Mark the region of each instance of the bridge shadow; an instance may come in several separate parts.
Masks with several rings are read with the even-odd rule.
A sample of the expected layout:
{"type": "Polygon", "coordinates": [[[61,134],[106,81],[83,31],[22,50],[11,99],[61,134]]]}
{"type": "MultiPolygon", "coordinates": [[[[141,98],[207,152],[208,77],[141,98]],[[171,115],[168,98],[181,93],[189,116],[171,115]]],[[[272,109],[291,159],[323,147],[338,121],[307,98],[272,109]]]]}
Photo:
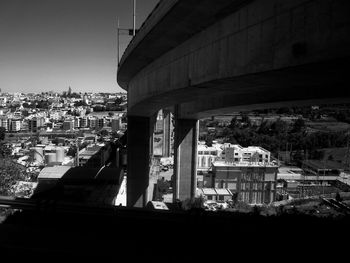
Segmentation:
{"type": "Polygon", "coordinates": [[[50,178],[50,176],[39,178],[38,185],[31,198],[33,200],[49,200],[62,201],[76,203],[96,204],[105,205],[112,205],[114,199],[117,195],[123,178],[123,168],[116,168],[104,167],[103,169],[99,168],[77,167],[72,167],[56,178],[50,178]]]}

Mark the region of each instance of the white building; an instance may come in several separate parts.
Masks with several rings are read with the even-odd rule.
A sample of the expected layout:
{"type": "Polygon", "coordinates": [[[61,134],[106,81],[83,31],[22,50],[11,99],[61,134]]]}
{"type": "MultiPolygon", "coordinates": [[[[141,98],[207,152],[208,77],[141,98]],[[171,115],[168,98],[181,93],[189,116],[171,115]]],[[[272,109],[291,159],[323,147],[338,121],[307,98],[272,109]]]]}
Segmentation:
{"type": "Polygon", "coordinates": [[[199,142],[197,149],[198,154],[197,159],[197,170],[200,171],[206,171],[210,168],[212,164],[220,155],[222,151],[221,147],[219,146],[223,146],[217,144],[210,147],[204,144],[204,142],[199,142]]]}
{"type": "Polygon", "coordinates": [[[258,146],[253,146],[243,147],[237,144],[230,144],[228,143],[223,145],[224,146],[224,150],[222,153],[222,159],[223,159],[227,162],[244,162],[269,163],[270,161],[270,152],[263,148],[258,146]]]}
{"type": "Polygon", "coordinates": [[[80,118],[76,117],[74,119],[74,128],[77,129],[81,127],[81,123],[80,118]]]}
{"type": "Polygon", "coordinates": [[[98,125],[98,119],[96,118],[90,118],[89,121],[89,127],[93,129],[95,129],[98,125]]]}
{"type": "Polygon", "coordinates": [[[10,130],[8,128],[8,119],[6,117],[2,117],[1,119],[0,117],[0,127],[6,128],[5,129],[6,131],[10,130]]]}
{"type": "Polygon", "coordinates": [[[89,119],[86,117],[82,117],[78,118],[80,119],[80,127],[83,128],[87,128],[89,125],[89,119]]]}
{"type": "Polygon", "coordinates": [[[12,119],[10,123],[10,128],[11,126],[10,131],[13,132],[17,132],[21,130],[21,120],[19,119],[12,119]]]}
{"type": "Polygon", "coordinates": [[[243,147],[237,144],[224,143],[224,144],[213,143],[210,147],[203,142],[199,142],[197,150],[198,154],[197,159],[197,171],[207,171],[211,166],[214,161],[223,160],[229,163],[237,162],[260,163],[270,163],[270,152],[265,149],[261,147],[255,146],[243,147]]]}

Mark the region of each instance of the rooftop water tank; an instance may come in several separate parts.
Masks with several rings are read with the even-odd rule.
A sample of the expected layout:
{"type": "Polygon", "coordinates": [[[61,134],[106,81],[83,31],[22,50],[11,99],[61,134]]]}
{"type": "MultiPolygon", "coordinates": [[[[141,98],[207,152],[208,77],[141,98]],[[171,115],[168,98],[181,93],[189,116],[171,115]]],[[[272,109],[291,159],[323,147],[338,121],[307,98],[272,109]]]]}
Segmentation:
{"type": "Polygon", "coordinates": [[[40,163],[44,161],[43,148],[41,147],[34,147],[32,148],[33,154],[34,162],[38,162],[40,163]]]}
{"type": "Polygon", "coordinates": [[[63,160],[64,162],[65,152],[63,147],[57,147],[56,150],[56,161],[59,162],[63,162],[63,160]]]}
{"type": "Polygon", "coordinates": [[[47,165],[48,164],[56,162],[56,153],[47,153],[45,157],[47,165]]]}

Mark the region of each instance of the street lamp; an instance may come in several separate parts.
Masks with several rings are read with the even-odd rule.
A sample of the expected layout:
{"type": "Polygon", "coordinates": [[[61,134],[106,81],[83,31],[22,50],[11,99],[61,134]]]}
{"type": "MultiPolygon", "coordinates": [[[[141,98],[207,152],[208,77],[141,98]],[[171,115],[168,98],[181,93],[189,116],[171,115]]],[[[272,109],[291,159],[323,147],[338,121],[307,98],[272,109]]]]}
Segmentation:
{"type": "Polygon", "coordinates": [[[133,27],[132,29],[120,28],[119,18],[117,18],[117,62],[119,67],[120,55],[120,50],[119,37],[120,33],[123,33],[127,35],[135,36],[138,30],[136,30],[136,0],[133,0],[133,27]]]}

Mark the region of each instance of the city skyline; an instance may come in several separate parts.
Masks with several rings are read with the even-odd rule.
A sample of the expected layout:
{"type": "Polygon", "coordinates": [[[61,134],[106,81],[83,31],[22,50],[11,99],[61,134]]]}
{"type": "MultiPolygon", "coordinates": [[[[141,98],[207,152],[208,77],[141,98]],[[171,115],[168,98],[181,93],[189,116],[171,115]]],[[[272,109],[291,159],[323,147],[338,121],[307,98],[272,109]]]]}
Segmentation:
{"type": "MultiPolygon", "coordinates": [[[[117,23],[118,16],[121,28],[132,28],[132,18],[133,0],[114,1],[110,0],[96,1],[91,0],[87,1],[78,0],[73,2],[65,0],[61,1],[44,1],[40,0],[30,1],[17,0],[15,1],[1,1],[0,6],[0,87],[3,92],[9,92],[38,93],[52,90],[58,92],[66,91],[70,85],[73,92],[119,92],[123,91],[116,82],[117,60],[117,45],[116,41],[117,23]]],[[[157,0],[137,1],[136,8],[136,28],[139,28],[158,2],[157,0]]],[[[120,48],[122,53],[132,37],[126,36],[120,36],[120,48]]]]}

